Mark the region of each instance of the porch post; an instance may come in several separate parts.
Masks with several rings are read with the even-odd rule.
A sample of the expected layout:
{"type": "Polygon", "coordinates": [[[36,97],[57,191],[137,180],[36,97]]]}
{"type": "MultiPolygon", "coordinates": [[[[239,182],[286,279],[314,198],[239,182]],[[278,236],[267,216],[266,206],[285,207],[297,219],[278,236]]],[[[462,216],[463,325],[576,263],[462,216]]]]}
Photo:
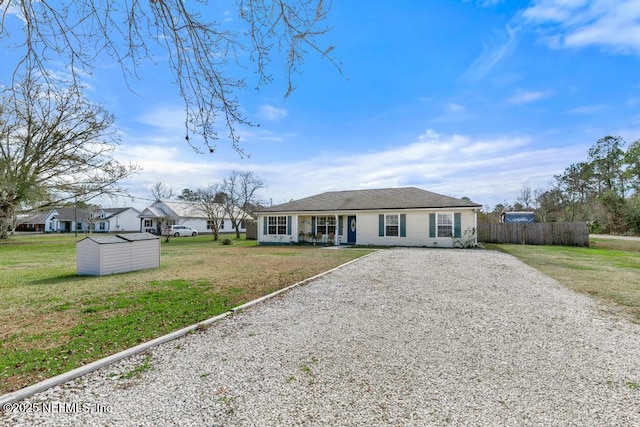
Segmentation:
{"type": "Polygon", "coordinates": [[[293,214],[295,215],[291,215],[291,231],[290,242],[298,242],[299,228],[299,218],[297,214],[293,214]]]}
{"type": "Polygon", "coordinates": [[[338,233],[339,229],[338,230],[339,219],[337,214],[335,214],[335,223],[334,242],[334,246],[338,246],[339,244],[339,239],[340,237],[338,233]]]}
{"type": "Polygon", "coordinates": [[[478,222],[477,224],[478,210],[474,208],[474,247],[477,247],[478,245],[478,222]]]}

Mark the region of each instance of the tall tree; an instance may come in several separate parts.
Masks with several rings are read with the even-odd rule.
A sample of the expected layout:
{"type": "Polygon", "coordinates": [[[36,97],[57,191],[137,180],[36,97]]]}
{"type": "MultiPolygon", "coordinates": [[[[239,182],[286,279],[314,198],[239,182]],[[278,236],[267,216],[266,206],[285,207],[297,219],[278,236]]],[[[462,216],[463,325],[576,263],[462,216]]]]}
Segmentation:
{"type": "Polygon", "coordinates": [[[536,190],[535,193],[536,202],[537,206],[536,213],[540,222],[551,222],[564,221],[565,219],[563,214],[562,199],[561,191],[557,188],[553,188],[545,191],[541,190],[536,190]]]}
{"type": "Polygon", "coordinates": [[[593,170],[593,175],[596,182],[597,196],[600,207],[597,217],[606,232],[620,232],[624,226],[623,216],[626,209],[626,202],[625,198],[628,190],[625,171],[625,154],[624,150],[625,142],[620,136],[607,136],[597,141],[595,145],[591,147],[588,153],[593,170]]]}
{"type": "Polygon", "coordinates": [[[520,190],[517,200],[522,205],[523,209],[528,209],[533,208],[533,204],[535,203],[535,199],[531,187],[527,186],[523,184],[520,190]]]}
{"type": "Polygon", "coordinates": [[[150,188],[150,194],[153,200],[158,201],[169,199],[173,197],[173,189],[166,186],[168,185],[158,181],[150,188]]]}
{"type": "Polygon", "coordinates": [[[636,194],[640,193],[640,140],[637,140],[628,147],[625,153],[625,162],[626,166],[625,175],[628,182],[630,186],[634,189],[636,194]]]}
{"type": "Polygon", "coordinates": [[[219,196],[221,193],[219,183],[195,190],[195,200],[193,200],[197,205],[199,210],[206,216],[209,228],[211,229],[215,240],[218,241],[221,223],[224,221],[225,211],[224,207],[220,202],[219,196]]]}
{"type": "Polygon", "coordinates": [[[179,200],[195,202],[199,200],[198,190],[195,191],[188,188],[184,188],[181,193],[181,194],[177,196],[178,201],[179,200]]]}
{"type": "Polygon", "coordinates": [[[556,187],[561,197],[565,213],[564,214],[566,221],[587,221],[589,216],[588,211],[593,174],[593,169],[590,163],[582,162],[569,165],[561,175],[555,175],[556,187]]]}
{"type": "Polygon", "coordinates": [[[626,185],[623,172],[624,170],[624,150],[625,142],[620,136],[607,136],[597,141],[595,145],[590,148],[588,152],[588,157],[593,169],[593,176],[597,182],[598,195],[609,191],[614,192],[624,198],[626,191],[626,185]]]}
{"type": "Polygon", "coordinates": [[[224,124],[233,147],[241,151],[236,125],[250,123],[242,114],[235,93],[246,85],[246,76],[233,74],[240,70],[253,70],[257,75],[258,86],[271,81],[268,65],[275,51],[283,54],[286,64],[288,88],[287,95],[294,89],[293,78],[306,55],[311,51],[327,59],[340,70],[332,55],[333,47],[319,41],[330,29],[324,25],[329,8],[323,0],[238,0],[225,6],[237,9],[239,20],[221,16],[218,21],[206,21],[201,14],[215,7],[206,0],[189,2],[182,0],[115,1],[111,0],[0,0],[0,45],[4,51],[10,49],[20,55],[13,74],[22,69],[36,70],[42,75],[51,76],[51,64],[57,63],[77,81],[88,75],[100,59],[108,59],[120,66],[127,84],[139,78],[143,64],[161,56],[166,56],[180,95],[185,103],[185,138],[192,147],[214,152],[220,119],[224,124]],[[202,136],[204,143],[195,143],[194,134],[202,136]]]}
{"type": "Polygon", "coordinates": [[[223,202],[224,209],[226,213],[231,220],[236,233],[236,238],[240,238],[240,226],[247,218],[253,205],[258,204],[256,192],[265,186],[262,180],[252,172],[243,172],[233,171],[231,175],[223,180],[221,189],[225,196],[223,202]]]}
{"type": "Polygon", "coordinates": [[[138,171],[137,166],[121,164],[111,156],[119,141],[113,125],[113,116],[102,107],[91,103],[84,98],[79,87],[74,85],[55,91],[49,86],[29,75],[19,84],[4,91],[0,109],[0,238],[7,238],[8,225],[18,209],[40,209],[71,200],[88,200],[99,195],[125,194],[117,183],[138,171]]]}

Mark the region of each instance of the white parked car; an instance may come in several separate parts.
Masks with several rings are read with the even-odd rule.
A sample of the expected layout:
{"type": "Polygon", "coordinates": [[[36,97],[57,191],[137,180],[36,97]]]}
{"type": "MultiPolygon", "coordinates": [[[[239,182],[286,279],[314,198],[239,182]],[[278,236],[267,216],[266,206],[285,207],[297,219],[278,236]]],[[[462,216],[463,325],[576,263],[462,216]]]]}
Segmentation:
{"type": "Polygon", "coordinates": [[[164,229],[163,230],[162,235],[171,235],[175,237],[193,236],[197,236],[198,234],[197,230],[194,229],[189,226],[183,225],[173,225],[169,227],[164,229]]]}

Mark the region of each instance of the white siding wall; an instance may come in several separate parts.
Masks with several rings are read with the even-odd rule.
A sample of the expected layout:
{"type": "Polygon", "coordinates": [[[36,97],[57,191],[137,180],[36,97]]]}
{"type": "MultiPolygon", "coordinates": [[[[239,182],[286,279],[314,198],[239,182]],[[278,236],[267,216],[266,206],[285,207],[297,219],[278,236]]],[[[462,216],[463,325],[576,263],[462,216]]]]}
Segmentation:
{"type": "Polygon", "coordinates": [[[289,213],[279,213],[258,217],[258,243],[284,244],[288,244],[293,241],[298,242],[298,220],[297,215],[289,213]],[[290,217],[291,222],[289,226],[291,233],[289,234],[282,234],[272,235],[264,233],[265,228],[264,223],[267,219],[268,216],[285,216],[290,217]]]}
{"type": "Polygon", "coordinates": [[[77,274],[82,275],[100,275],[100,263],[95,260],[100,260],[100,245],[88,239],[83,239],[76,244],[76,252],[77,274]]]}
{"type": "MultiPolygon", "coordinates": [[[[211,229],[207,228],[207,219],[192,218],[187,219],[175,221],[177,225],[186,225],[191,227],[195,229],[200,233],[212,233],[211,229]]],[[[227,218],[228,219],[224,219],[224,228],[218,232],[222,233],[235,233],[235,228],[233,228],[231,220],[227,218]]],[[[246,232],[246,228],[241,227],[239,232],[243,233],[246,232]]]]}
{"type": "Polygon", "coordinates": [[[107,230],[111,232],[134,231],[139,231],[140,227],[140,218],[138,218],[139,212],[133,209],[127,209],[127,210],[109,219],[109,230],[107,230]]]}
{"type": "Polygon", "coordinates": [[[399,211],[384,211],[362,212],[357,215],[357,244],[370,245],[447,247],[453,247],[453,239],[449,237],[439,238],[435,238],[429,237],[429,214],[434,213],[461,213],[461,227],[462,233],[475,227],[475,214],[473,210],[468,210],[455,209],[447,210],[443,209],[441,210],[399,211]],[[406,214],[406,237],[392,236],[379,236],[379,215],[384,213],[399,214],[406,214]]]}
{"type": "Polygon", "coordinates": [[[133,254],[132,249],[133,245],[129,242],[125,241],[121,243],[105,244],[100,245],[101,253],[101,260],[100,275],[107,275],[121,273],[131,271],[131,267],[133,256],[138,256],[133,254]]]}
{"type": "Polygon", "coordinates": [[[156,268],[160,266],[160,239],[152,239],[150,240],[136,241],[132,242],[131,248],[132,252],[131,263],[131,271],[153,268],[156,268]]]}
{"type": "MultiPolygon", "coordinates": [[[[357,244],[367,245],[402,246],[453,247],[453,239],[449,237],[433,238],[429,236],[429,214],[438,213],[461,213],[461,229],[462,233],[477,226],[475,212],[471,209],[440,209],[438,210],[410,210],[361,212],[338,215],[343,217],[343,227],[340,242],[347,243],[348,229],[347,217],[355,214],[357,223],[356,234],[357,244]],[[394,236],[379,236],[379,214],[406,214],[406,237],[394,236]]],[[[297,215],[290,213],[278,213],[271,216],[291,216],[291,234],[281,235],[270,235],[264,233],[264,222],[267,216],[260,215],[258,225],[258,243],[286,243],[298,241],[298,220],[297,215]]],[[[336,224],[336,236],[340,227],[336,224]]],[[[315,216],[323,216],[327,213],[315,216]]]]}

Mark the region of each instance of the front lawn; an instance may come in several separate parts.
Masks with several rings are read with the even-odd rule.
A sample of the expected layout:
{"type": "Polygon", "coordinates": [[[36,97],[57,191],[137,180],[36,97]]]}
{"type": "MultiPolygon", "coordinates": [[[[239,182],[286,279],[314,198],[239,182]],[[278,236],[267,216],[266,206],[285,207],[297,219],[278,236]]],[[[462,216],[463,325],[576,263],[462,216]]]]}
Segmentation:
{"type": "Polygon", "coordinates": [[[0,243],[0,317],[2,324],[0,331],[0,394],[15,390],[224,312],[236,306],[332,268],[370,252],[362,249],[329,250],[317,247],[280,246],[257,246],[254,241],[236,240],[229,246],[213,241],[211,236],[172,238],[168,243],[161,239],[161,266],[157,269],[100,277],[76,276],[75,242],[83,238],[70,235],[36,235],[13,237],[0,243]]]}

